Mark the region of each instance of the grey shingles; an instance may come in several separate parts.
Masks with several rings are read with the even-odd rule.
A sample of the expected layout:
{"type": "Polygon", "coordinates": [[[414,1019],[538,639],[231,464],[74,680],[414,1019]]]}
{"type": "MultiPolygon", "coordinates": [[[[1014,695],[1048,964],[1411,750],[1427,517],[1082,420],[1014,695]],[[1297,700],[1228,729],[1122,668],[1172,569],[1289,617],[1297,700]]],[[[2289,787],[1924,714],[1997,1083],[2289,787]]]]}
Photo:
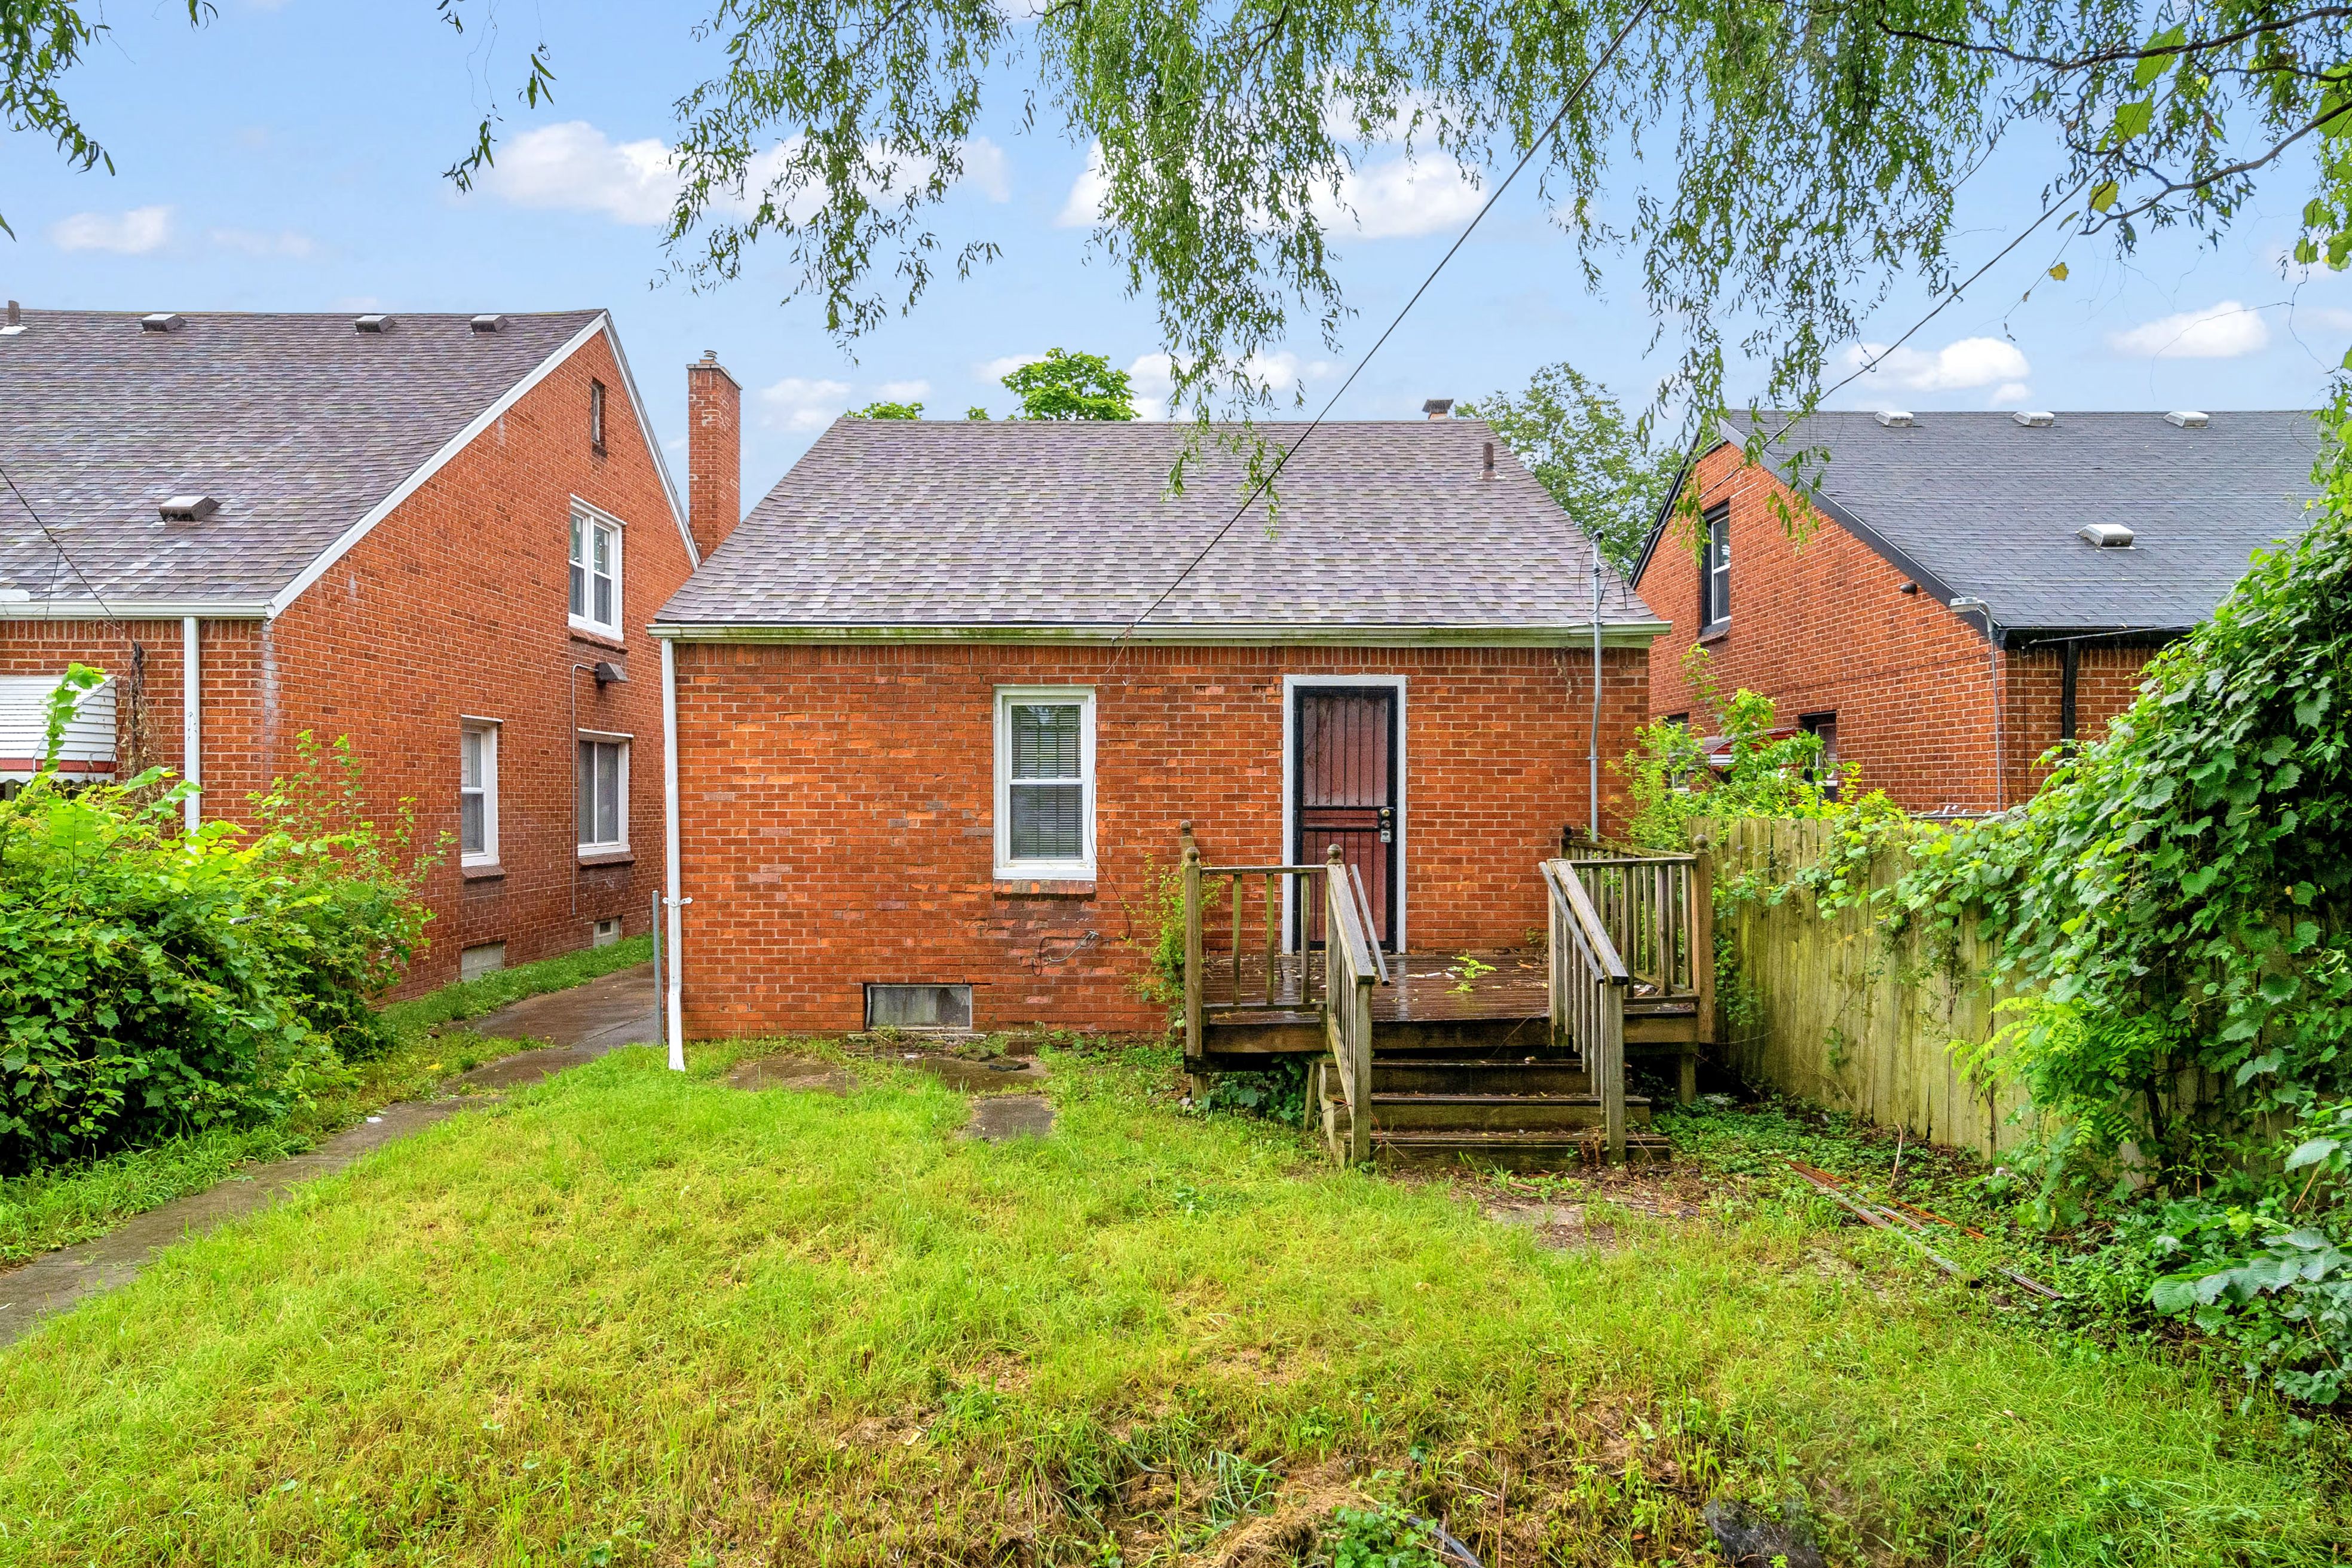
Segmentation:
{"type": "MultiPolygon", "coordinates": [[[[2307,411],[2215,412],[2205,428],[2176,428],[2158,412],[2063,413],[2048,427],[2022,427],[2006,412],[1918,412],[1915,428],[1883,427],[1871,413],[1821,413],[1799,421],[1777,445],[1783,453],[1827,450],[1827,467],[1809,466],[1825,499],[1949,591],[1986,599],[1999,626],[2016,629],[2183,628],[2205,619],[2245,570],[2253,551],[2299,535],[2305,526],[2320,430],[2307,411]],[[2076,536],[2092,521],[2127,523],[2136,534],[2131,550],[2099,550],[2076,536]]],[[[1727,421],[1730,438],[1745,440],[1745,420],[1727,421]]]]}
{"type": "MultiPolygon", "coordinates": [[[[508,316],[497,333],[473,333],[465,314],[401,314],[390,333],[356,332],[352,314],[189,313],[173,332],[142,332],[138,313],[26,310],[24,332],[0,338],[0,464],[101,596],[130,601],[257,601],[273,595],[492,403],[601,314],[593,310],[508,316]],[[163,524],[156,502],[184,492],[215,496],[221,510],[201,524],[163,524]]],[[[87,592],[15,496],[0,486],[0,594],[11,599],[86,599],[87,592]]]]}
{"type": "MultiPolygon", "coordinates": [[[[1173,424],[872,421],[836,421],[659,615],[666,624],[857,627],[1035,627],[1115,634],[1145,610],[1228,521],[1244,492],[1239,458],[1215,445],[1187,474],[1182,495],[1167,495],[1167,480],[1192,426],[1173,424]]],[[[1262,503],[1245,513],[1143,627],[1162,635],[1246,628],[1537,633],[1590,623],[1591,543],[1498,442],[1496,478],[1482,479],[1483,421],[1327,423],[1282,470],[1279,515],[1270,531],[1262,503]]],[[[1612,571],[1604,577],[1603,621],[1646,624],[1654,618],[1612,571]]],[[[1274,423],[1258,428],[1277,446],[1296,439],[1303,425],[1274,423]]]]}

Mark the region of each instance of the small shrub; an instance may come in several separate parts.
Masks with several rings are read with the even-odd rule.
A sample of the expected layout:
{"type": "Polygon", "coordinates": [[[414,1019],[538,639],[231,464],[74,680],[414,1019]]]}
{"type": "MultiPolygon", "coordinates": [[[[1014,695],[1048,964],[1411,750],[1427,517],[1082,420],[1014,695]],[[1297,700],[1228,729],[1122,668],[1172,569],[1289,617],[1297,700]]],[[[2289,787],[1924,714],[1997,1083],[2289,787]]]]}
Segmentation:
{"type": "MultiPolygon", "coordinates": [[[[339,788],[320,790],[318,750],[304,735],[302,771],[255,804],[263,826],[254,835],[215,819],[191,836],[177,829],[186,789],[155,769],[119,784],[69,789],[46,763],[18,797],[0,804],[0,1174],[209,1128],[268,1120],[341,1079],[344,1061],[383,1051],[391,1037],[367,1000],[398,975],[420,943],[426,913],[414,897],[422,860],[402,867],[408,826],[388,836],[357,816],[357,768],[343,750],[339,788]]],[[[50,703],[49,753],[53,757],[75,700],[104,677],[76,665],[50,703]]]]}

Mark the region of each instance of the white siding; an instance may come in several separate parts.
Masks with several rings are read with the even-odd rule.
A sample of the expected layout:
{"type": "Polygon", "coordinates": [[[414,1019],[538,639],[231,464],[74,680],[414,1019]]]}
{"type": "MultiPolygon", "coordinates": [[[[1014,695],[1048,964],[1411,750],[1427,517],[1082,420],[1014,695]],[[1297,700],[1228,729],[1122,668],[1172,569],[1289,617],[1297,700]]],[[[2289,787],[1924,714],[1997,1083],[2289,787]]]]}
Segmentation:
{"type": "MultiPolygon", "coordinates": [[[[30,778],[45,749],[47,705],[62,676],[0,676],[0,782],[30,778]]],[[[110,679],[79,697],[73,718],[68,721],[58,758],[61,772],[75,777],[112,776],[115,762],[117,722],[115,685],[110,679]]]]}

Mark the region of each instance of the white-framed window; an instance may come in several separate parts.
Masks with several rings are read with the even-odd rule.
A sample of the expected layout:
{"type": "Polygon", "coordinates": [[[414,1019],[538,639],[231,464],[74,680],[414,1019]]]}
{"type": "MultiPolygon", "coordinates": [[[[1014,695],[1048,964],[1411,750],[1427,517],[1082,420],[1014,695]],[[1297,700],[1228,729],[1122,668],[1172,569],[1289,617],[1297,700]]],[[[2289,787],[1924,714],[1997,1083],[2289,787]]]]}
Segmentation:
{"type": "Polygon", "coordinates": [[[577,797],[578,848],[583,854],[604,853],[627,848],[630,739],[626,736],[582,731],[577,739],[577,797]]]}
{"type": "Polygon", "coordinates": [[[1729,593],[1730,555],[1729,543],[1729,508],[1721,506],[1705,514],[1706,542],[1704,589],[1704,624],[1708,628],[1727,624],[1730,616],[1729,593]]]}
{"type": "Polygon", "coordinates": [[[620,637],[623,611],[623,526],[617,520],[586,506],[574,504],[570,521],[569,616],[571,626],[616,637],[620,637]]]}
{"type": "Polygon", "coordinates": [[[995,860],[1001,877],[1091,879],[1096,875],[1094,692],[1081,688],[999,688],[995,698],[995,860]]]}
{"type": "Polygon", "coordinates": [[[499,726],[495,721],[467,719],[461,721],[460,735],[459,844],[462,866],[492,866],[499,861],[499,784],[498,758],[499,726]]]}

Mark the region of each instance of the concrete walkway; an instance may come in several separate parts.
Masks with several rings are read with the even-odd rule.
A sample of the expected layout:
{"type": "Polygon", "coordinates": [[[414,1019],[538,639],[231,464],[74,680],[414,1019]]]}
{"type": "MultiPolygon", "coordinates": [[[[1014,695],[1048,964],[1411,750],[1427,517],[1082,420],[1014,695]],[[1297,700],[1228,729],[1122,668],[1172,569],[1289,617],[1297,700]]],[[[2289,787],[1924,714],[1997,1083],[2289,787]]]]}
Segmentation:
{"type": "Polygon", "coordinates": [[[300,1183],[343,1169],[366,1152],[422,1130],[465,1108],[496,1102],[496,1090],[527,1086],[627,1044],[656,1042],[661,1037],[650,963],[568,990],[541,994],[464,1023],[465,1029],[490,1037],[546,1042],[460,1075],[452,1083],[473,1092],[394,1104],[304,1154],[266,1165],[130,1218],[106,1236],[46,1254],[0,1276],[0,1348],[24,1337],[45,1317],[133,1279],[160,1249],[267,1207],[300,1183]]]}

